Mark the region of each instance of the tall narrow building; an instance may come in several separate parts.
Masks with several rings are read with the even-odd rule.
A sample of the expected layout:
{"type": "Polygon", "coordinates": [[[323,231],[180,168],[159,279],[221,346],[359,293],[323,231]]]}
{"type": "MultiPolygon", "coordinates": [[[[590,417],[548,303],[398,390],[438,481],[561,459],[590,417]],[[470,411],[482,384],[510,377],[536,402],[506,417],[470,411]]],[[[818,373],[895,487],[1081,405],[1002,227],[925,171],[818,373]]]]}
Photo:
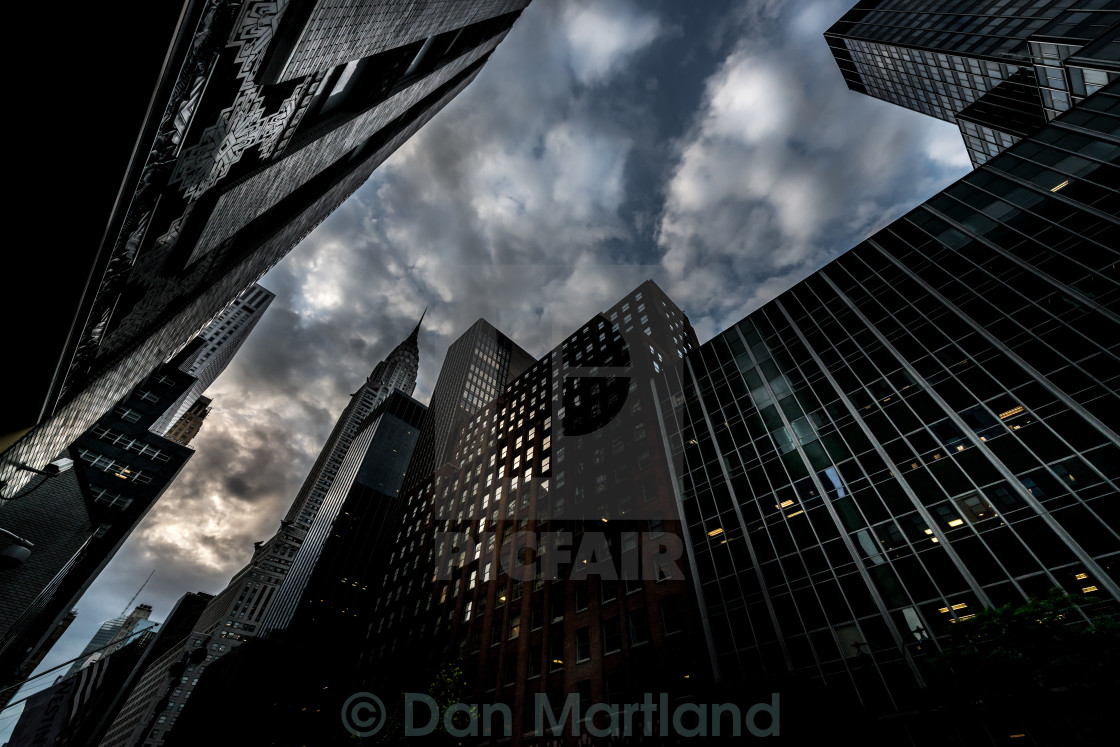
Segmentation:
{"type": "MultiPolygon", "coordinates": [[[[330,529],[347,495],[359,484],[375,490],[386,500],[394,499],[420,429],[424,407],[409,396],[415,387],[419,360],[418,338],[423,316],[408,336],[378,363],[347,404],[275,535],[256,544],[251,560],[231,580],[225,589],[208,602],[192,633],[152,665],[167,669],[189,659],[195,676],[168,697],[175,712],[147,743],[157,747],[173,733],[178,717],[204,670],[233,649],[265,632],[270,627],[283,628],[291,616],[314,569],[330,529]]],[[[164,696],[158,689],[138,688],[122,708],[132,714],[150,709],[145,700],[164,696]]],[[[161,681],[162,674],[152,673],[151,682],[161,681]]]]}
{"type": "Polygon", "coordinates": [[[1094,0],[967,0],[861,0],[824,34],[850,89],[959,125],[973,164],[978,166],[1120,76],[1120,11],[1111,3],[1094,0]]]}
{"type": "MultiPolygon", "coordinates": [[[[328,543],[339,544],[340,517],[358,513],[370,515],[359,538],[350,533],[357,545],[365,549],[361,556],[373,555],[382,541],[379,536],[390,532],[398,517],[399,491],[420,432],[427,408],[400,390],[392,390],[360,426],[337,476],[317,512],[311,528],[303,540],[268,612],[261,621],[262,630],[282,630],[288,626],[299,605],[322,605],[333,596],[343,578],[347,579],[346,590],[371,583],[375,574],[368,566],[350,560],[321,564],[323,550],[328,543]],[[314,574],[319,577],[318,583],[308,586],[314,574]]],[[[333,605],[352,618],[362,605],[355,599],[333,605]]]]}
{"type": "Polygon", "coordinates": [[[0,417],[0,478],[17,491],[30,481],[19,462],[41,469],[156,366],[173,355],[248,286],[259,279],[357,189],[383,161],[471,83],[512,26],[529,0],[485,0],[467,3],[439,3],[302,0],[184,0],[145,14],[144,28],[128,37],[122,30],[135,28],[132,5],[92,14],[84,34],[101,42],[60,45],[60,55],[90,48],[122,82],[111,98],[120,125],[103,134],[87,156],[103,168],[86,169],[90,207],[70,238],[74,262],[60,263],[48,252],[25,254],[27,277],[50,277],[59,291],[39,315],[26,319],[21,332],[51,352],[14,370],[12,386],[25,394],[0,417]],[[106,48],[127,48],[136,54],[109,62],[106,48]],[[113,157],[103,163],[102,144],[113,157]]]}
{"type": "Polygon", "coordinates": [[[386,358],[378,363],[359,389],[352,395],[349,403],[342,413],[315,463],[283,520],[283,524],[289,528],[297,542],[302,541],[302,534],[310,527],[324,500],[360,427],[378,406],[396,389],[410,396],[415,388],[419,362],[418,337],[423,318],[422,316],[408,337],[396,346],[386,358]]]}
{"type": "Polygon", "coordinates": [[[504,387],[535,362],[534,358],[508,337],[484,319],[479,319],[449,346],[431,397],[428,416],[422,431],[403,486],[406,491],[412,489],[446,462],[455,446],[455,438],[464,424],[497,396],[504,387]]]}
{"type": "Polygon", "coordinates": [[[110,655],[128,642],[133,634],[156,624],[149,620],[152,610],[151,605],[139,604],[133,611],[104,622],[81,653],[78,659],[66,672],[66,676],[70,676],[100,659],[110,655]]]}
{"type": "Polygon", "coordinates": [[[254,283],[237,297],[196,336],[201,342],[190,355],[184,356],[178,366],[181,370],[196,378],[195,383],[175,401],[152,427],[153,432],[168,437],[170,432],[226,368],[256,326],[275,297],[274,293],[254,283]]]}

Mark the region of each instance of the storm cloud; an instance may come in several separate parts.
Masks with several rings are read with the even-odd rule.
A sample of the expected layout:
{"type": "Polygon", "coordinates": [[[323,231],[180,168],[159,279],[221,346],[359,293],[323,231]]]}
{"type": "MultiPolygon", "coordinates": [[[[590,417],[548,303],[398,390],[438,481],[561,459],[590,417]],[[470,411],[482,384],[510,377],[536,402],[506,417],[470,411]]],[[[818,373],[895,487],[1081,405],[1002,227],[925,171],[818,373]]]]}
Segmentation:
{"type": "Polygon", "coordinates": [[[46,663],[74,656],[103,619],[116,615],[153,567],[159,570],[143,596],[160,620],[186,590],[219,591],[252,554],[253,543],[273,533],[352,391],[430,307],[422,329],[418,399],[427,402],[448,344],[483,316],[537,355],[646,278],[653,278],[686,310],[702,341],[779,293],[968,170],[968,161],[956,127],[847,91],[821,34],[852,1],[697,3],[534,0],[474,83],[385,163],[367,183],[260,282],[278,296],[242,351],[210,391],[214,409],[193,444],[198,452],[80,604],[80,618],[46,663]]]}

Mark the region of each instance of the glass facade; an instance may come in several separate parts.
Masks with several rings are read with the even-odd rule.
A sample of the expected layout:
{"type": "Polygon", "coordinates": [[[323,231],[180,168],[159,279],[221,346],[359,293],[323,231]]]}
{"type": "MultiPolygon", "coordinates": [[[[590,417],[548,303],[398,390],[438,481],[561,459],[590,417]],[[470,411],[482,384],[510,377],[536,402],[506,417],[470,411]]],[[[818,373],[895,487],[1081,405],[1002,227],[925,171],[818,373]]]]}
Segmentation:
{"type": "Polygon", "coordinates": [[[1120,323],[1116,275],[1120,138],[1120,87],[1114,84],[901,218],[707,343],[688,359],[687,419],[682,441],[685,516],[720,672],[729,679],[792,671],[851,693],[873,711],[900,711],[919,705],[928,656],[940,652],[955,624],[986,608],[1041,597],[1055,586],[1074,596],[1083,620],[1120,610],[1118,487],[1120,483],[1120,323]]]}
{"type": "Polygon", "coordinates": [[[865,0],[858,3],[824,35],[850,89],[959,125],[973,164],[980,165],[1119,76],[1114,44],[1120,13],[1109,0],[865,0]]]}

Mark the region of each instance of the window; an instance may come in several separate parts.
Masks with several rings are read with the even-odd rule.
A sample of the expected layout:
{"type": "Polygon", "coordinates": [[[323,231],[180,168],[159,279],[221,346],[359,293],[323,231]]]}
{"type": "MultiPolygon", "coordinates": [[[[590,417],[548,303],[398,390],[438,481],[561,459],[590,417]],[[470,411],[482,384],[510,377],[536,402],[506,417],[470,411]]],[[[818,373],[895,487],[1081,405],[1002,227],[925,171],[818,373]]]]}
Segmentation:
{"type": "Polygon", "coordinates": [[[647,613],[645,609],[636,609],[630,613],[628,619],[630,639],[630,645],[634,646],[648,643],[650,639],[649,634],[649,623],[647,613]]]}
{"type": "Polygon", "coordinates": [[[521,624],[521,619],[520,614],[513,614],[510,618],[510,626],[509,639],[515,639],[519,637],[521,624]]]}
{"type": "Polygon", "coordinates": [[[972,493],[953,499],[960,514],[970,522],[974,524],[987,519],[994,518],[996,514],[995,510],[979,492],[972,493]]]}
{"type": "Polygon", "coordinates": [[[563,620],[565,605],[564,586],[560,585],[553,585],[550,592],[550,612],[551,620],[555,622],[563,620]]]}
{"type": "Polygon", "coordinates": [[[603,622],[603,644],[604,654],[608,654],[620,651],[622,647],[622,639],[620,622],[618,618],[612,618],[603,622]]]}
{"type": "Polygon", "coordinates": [[[662,603],[661,609],[664,632],[665,636],[681,632],[683,628],[683,623],[679,607],[673,601],[668,600],[662,603]]]}
{"type": "Polygon", "coordinates": [[[531,646],[529,650],[529,657],[527,663],[527,678],[534,678],[540,676],[541,672],[541,650],[540,646],[531,646]]]}
{"type": "Polygon", "coordinates": [[[94,485],[91,489],[93,497],[94,503],[104,503],[111,507],[122,509],[128,508],[132,502],[132,499],[124,497],[118,494],[110,492],[94,485]]]}
{"type": "Polygon", "coordinates": [[[845,658],[853,658],[859,655],[860,651],[860,646],[865,645],[858,627],[854,624],[848,624],[834,628],[841,650],[841,655],[845,658]]]}
{"type": "Polygon", "coordinates": [[[589,634],[589,629],[585,627],[576,630],[576,658],[577,662],[588,661],[591,656],[591,650],[589,634]]]}

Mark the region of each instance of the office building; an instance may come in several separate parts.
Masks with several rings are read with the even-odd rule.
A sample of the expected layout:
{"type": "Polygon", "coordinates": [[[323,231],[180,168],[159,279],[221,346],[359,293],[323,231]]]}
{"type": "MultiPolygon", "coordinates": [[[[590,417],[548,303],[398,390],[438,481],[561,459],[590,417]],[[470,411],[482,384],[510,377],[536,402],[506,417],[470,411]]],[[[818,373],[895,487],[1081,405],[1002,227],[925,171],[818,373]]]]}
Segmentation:
{"type": "Polygon", "coordinates": [[[149,428],[195,379],[178,368],[174,361],[151,374],[63,452],[73,461],[73,468],[54,477],[39,476],[14,499],[0,506],[0,526],[32,543],[31,553],[23,564],[0,575],[0,595],[7,601],[0,609],[0,688],[20,682],[30,674],[29,664],[36,660],[52,631],[93,582],[193,454],[193,450],[152,433],[149,428]]]}
{"type": "Polygon", "coordinates": [[[184,446],[188,445],[199,432],[206,417],[211,411],[212,399],[200,395],[195,401],[167,431],[166,436],[169,440],[184,446]]]}
{"type": "MultiPolygon", "coordinates": [[[[145,4],[78,16],[91,22],[66,38],[89,36],[59,50],[80,52],[75,65],[96,57],[106,78],[119,74],[120,89],[79,110],[115,111],[118,124],[86,149],[83,172],[97,179],[83,184],[84,193],[96,195],[72,223],[82,231],[67,238],[80,260],[60,265],[49,251],[33,257],[28,277],[50,277],[58,291],[41,314],[28,318],[21,332],[51,351],[17,368],[13,388],[25,393],[0,423],[0,476],[10,491],[23,489],[31,477],[16,467],[21,462],[41,469],[161,362],[173,356],[237,296],[270,269],[368,178],[371,172],[473,80],[529,0],[481,0],[467,4],[429,3],[401,0],[374,5],[367,2],[186,0],[152,12],[145,4]],[[145,17],[144,33],[138,33],[131,13],[145,17]]],[[[41,152],[53,152],[70,134],[61,135],[41,152]]],[[[74,109],[65,108],[58,121],[69,120],[74,109]]]]}
{"type": "Polygon", "coordinates": [[[14,747],[24,745],[85,745],[96,744],[104,727],[103,716],[106,711],[114,711],[121,688],[127,686],[137,664],[149,650],[158,635],[150,628],[142,631],[112,654],[96,660],[73,675],[61,679],[49,687],[28,697],[9,743],[14,747]]]}
{"type": "Polygon", "coordinates": [[[168,714],[156,711],[161,700],[182,684],[181,677],[191,673],[194,667],[182,660],[184,651],[179,645],[195,628],[212,595],[194,591],[181,597],[159,630],[158,635],[144,651],[144,656],[137,662],[128,678],[117,690],[115,703],[104,709],[97,729],[89,742],[115,747],[140,744],[143,737],[154,734],[158,738],[161,725],[168,720],[168,714]],[[145,697],[132,697],[134,692],[144,693],[145,697]]]}
{"type": "MultiPolygon", "coordinates": [[[[383,577],[373,584],[367,575],[355,579],[376,601],[337,582],[336,599],[352,602],[330,608],[328,616],[294,620],[290,631],[314,653],[297,666],[298,693],[254,699],[249,706],[265,722],[283,723],[288,735],[314,735],[323,744],[351,738],[336,719],[344,697],[361,690],[381,692],[389,703],[398,691],[427,691],[446,666],[461,660],[468,687],[461,697],[468,702],[508,704],[514,745],[531,728],[533,696],[547,692],[558,708],[567,693],[579,693],[586,703],[621,699],[647,690],[652,681],[679,702],[711,679],[703,665],[708,656],[688,578],[689,564],[679,538],[671,563],[644,560],[650,544],[669,546],[680,536],[674,473],[664,445],[677,430],[683,356],[696,345],[694,334],[682,312],[650,281],[576,331],[510,382],[463,423],[441,468],[403,495],[397,535],[378,564],[383,577]],[[526,575],[500,558],[520,533],[531,534],[536,565],[526,575]],[[343,634],[324,642],[311,634],[325,625],[343,634]],[[616,570],[587,565],[610,556],[616,570]]],[[[189,717],[192,739],[206,738],[205,715],[229,693],[201,689],[189,717]]],[[[242,663],[240,669],[280,678],[274,650],[242,663]]],[[[353,545],[360,546],[362,517],[348,516],[339,528],[353,545]]],[[[440,379],[453,380],[458,359],[449,355],[440,379]]],[[[222,662],[222,673],[238,673],[236,656],[222,662]]]]}
{"type": "Polygon", "coordinates": [[[399,490],[419,435],[427,408],[398,389],[389,393],[359,429],[349,453],[317,514],[314,524],[302,542],[268,612],[262,619],[261,627],[266,630],[281,630],[287,627],[299,607],[330,605],[335,614],[351,618],[363,608],[362,597],[369,600],[373,595],[351,594],[355,589],[363,591],[374,575],[375,566],[350,557],[336,558],[340,552],[358,553],[363,558],[375,555],[384,535],[391,532],[398,515],[399,490]],[[361,529],[345,531],[342,526],[359,520],[366,517],[361,529]],[[332,598],[341,591],[346,598],[342,601],[332,598]]]}
{"type": "MultiPolygon", "coordinates": [[[[973,703],[945,710],[933,732],[921,709],[938,705],[936,661],[960,641],[954,635],[984,609],[1044,598],[1055,587],[1074,597],[1074,627],[1120,612],[1116,499],[1120,470],[1118,403],[1120,334],[1112,236],[1120,223],[1115,162],[1120,153],[1120,85],[1112,83],[691,353],[678,367],[665,365],[690,349],[687,322],[652,284],[644,285],[522,374],[460,431],[445,466],[404,496],[405,508],[373,615],[355,605],[355,628],[373,623],[354,649],[333,639],[329,668],[302,662],[298,678],[315,684],[315,697],[257,699],[251,705],[264,721],[329,742],[344,698],[356,692],[426,691],[450,663],[461,662],[467,702],[508,704],[514,723],[511,744],[524,740],[532,694],[577,692],[595,702],[638,702],[641,690],[664,690],[695,701],[710,681],[721,698],[777,687],[784,694],[785,734],[813,728],[859,730],[871,742],[988,744],[1018,738],[1059,744],[1064,733],[1021,712],[994,714],[973,703]],[[671,515],[647,507],[681,506],[687,547],[679,567],[685,580],[574,580],[562,561],[553,580],[547,540],[522,546],[536,563],[525,581],[511,579],[497,551],[511,534],[571,528],[574,549],[599,530],[624,569],[635,529],[654,535],[681,534],[671,515]],[[653,346],[620,342],[639,328],[653,346]],[[658,413],[647,422],[619,416],[658,413]],[[616,388],[625,362],[628,387],[616,388]]],[[[249,667],[281,680],[288,665],[273,650],[249,667]]],[[[206,736],[205,708],[191,716],[191,736],[206,736]]]]}
{"type": "Polygon", "coordinates": [[[850,89],[959,125],[973,164],[978,166],[1120,76],[1120,9],[1107,0],[941,0],[861,0],[826,32],[825,37],[850,89]]]}
{"type": "MultiPolygon", "coordinates": [[[[191,418],[181,425],[180,420],[196,405],[200,397],[226,368],[262,317],[276,295],[254,283],[237,297],[196,336],[202,342],[192,354],[183,358],[178,368],[196,378],[196,382],[174,402],[152,428],[153,432],[170,438],[171,430],[180,425],[187,426],[182,432],[193,431],[185,440],[189,442],[198,428],[190,428],[201,419],[191,418]]],[[[184,441],[172,438],[177,442],[186,445],[184,441]]],[[[196,410],[196,418],[202,411],[196,410]]]]}
{"type": "Polygon", "coordinates": [[[449,346],[431,397],[428,416],[403,486],[404,490],[411,490],[445,463],[454,447],[455,438],[466,421],[495,399],[502,389],[536,360],[532,356],[484,319],[479,319],[449,346]]]}
{"type": "Polygon", "coordinates": [[[415,387],[419,358],[418,339],[422,318],[407,337],[379,362],[348,402],[275,535],[255,545],[253,557],[207,605],[191,634],[154,664],[151,675],[143,675],[150,685],[136,690],[123,708],[133,715],[150,709],[149,699],[163,696],[157,684],[165,675],[155,670],[167,670],[189,660],[195,676],[168,696],[172,714],[158,725],[159,735],[147,738],[154,747],[169,738],[203,671],[237,647],[270,629],[283,629],[295,611],[342,506],[354,491],[373,501],[387,505],[395,500],[417,437],[425,408],[409,396],[415,387]]]}
{"type": "Polygon", "coordinates": [[[139,631],[152,627],[157,623],[148,620],[153,609],[150,605],[140,604],[131,612],[104,622],[81,653],[78,659],[65,674],[69,677],[100,659],[112,654],[131,639],[139,631]]]}
{"type": "MultiPolygon", "coordinates": [[[[725,682],[794,675],[823,684],[864,716],[906,712],[928,706],[935,659],[952,645],[954,630],[986,608],[1042,598],[1056,586],[1076,601],[1076,624],[1120,611],[1117,490],[1120,485],[1120,378],[1116,232],[1120,221],[1115,164],[1120,148],[1120,84],[1112,84],[896,221],[702,346],[688,361],[688,421],[679,446],[685,465],[683,502],[716,669],[725,682]]],[[[963,712],[937,726],[944,739],[983,744],[986,727],[963,712]]],[[[899,724],[893,744],[921,744],[929,723],[899,724]]],[[[1017,722],[1004,735],[1034,733],[1041,743],[1062,737],[1017,722]]],[[[1083,725],[1100,716],[1090,708],[1078,721],[1083,725]]]]}

